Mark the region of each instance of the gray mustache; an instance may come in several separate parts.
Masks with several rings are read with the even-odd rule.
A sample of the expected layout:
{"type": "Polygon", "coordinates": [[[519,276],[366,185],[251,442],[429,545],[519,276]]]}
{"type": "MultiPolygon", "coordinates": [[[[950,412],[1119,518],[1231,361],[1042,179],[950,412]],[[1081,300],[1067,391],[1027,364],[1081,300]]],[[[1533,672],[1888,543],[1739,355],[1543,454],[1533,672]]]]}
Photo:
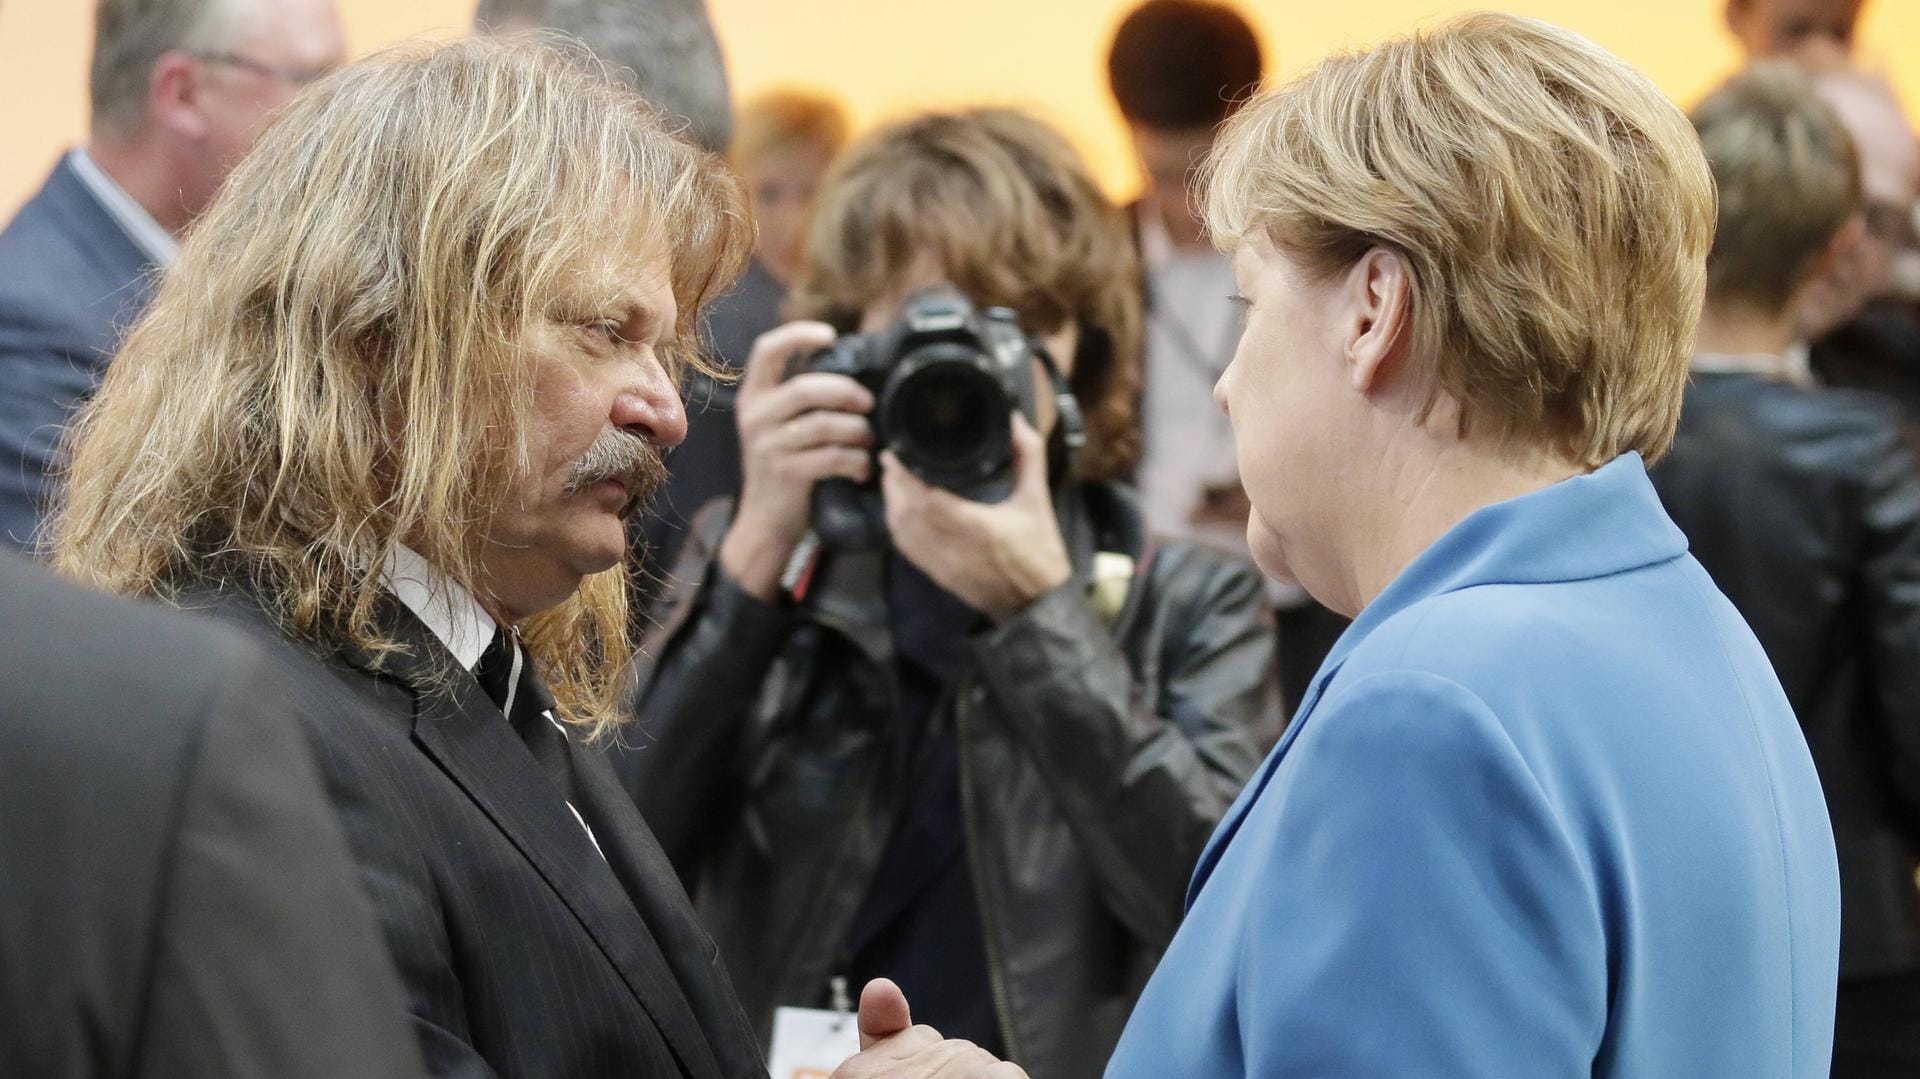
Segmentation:
{"type": "Polygon", "coordinates": [[[642,503],[647,502],[665,481],[667,475],[663,459],[658,451],[644,439],[608,425],[570,470],[564,489],[567,495],[577,494],[602,481],[615,480],[626,486],[631,497],[621,516],[629,514],[642,503]]]}

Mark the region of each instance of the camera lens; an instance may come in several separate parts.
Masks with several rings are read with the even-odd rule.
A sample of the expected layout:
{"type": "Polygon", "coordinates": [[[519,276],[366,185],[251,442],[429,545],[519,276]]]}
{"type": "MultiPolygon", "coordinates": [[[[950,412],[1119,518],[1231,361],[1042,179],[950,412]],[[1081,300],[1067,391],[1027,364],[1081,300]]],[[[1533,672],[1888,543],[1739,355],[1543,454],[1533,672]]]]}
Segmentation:
{"type": "Polygon", "coordinates": [[[955,350],[960,356],[928,356],[906,368],[885,397],[883,423],[888,440],[903,462],[933,482],[947,484],[965,482],[992,472],[1008,455],[1010,436],[1008,416],[1011,404],[998,380],[980,366],[971,350],[955,350]]]}

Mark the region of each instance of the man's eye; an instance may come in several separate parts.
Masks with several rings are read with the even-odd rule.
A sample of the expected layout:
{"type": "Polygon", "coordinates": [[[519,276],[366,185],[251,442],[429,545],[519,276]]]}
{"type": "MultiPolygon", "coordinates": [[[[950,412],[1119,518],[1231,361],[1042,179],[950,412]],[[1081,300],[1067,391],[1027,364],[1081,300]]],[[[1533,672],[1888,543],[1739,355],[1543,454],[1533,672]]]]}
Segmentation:
{"type": "Polygon", "coordinates": [[[625,340],[622,334],[622,326],[619,321],[611,319],[594,319],[585,323],[583,329],[610,344],[619,344],[625,340]]]}

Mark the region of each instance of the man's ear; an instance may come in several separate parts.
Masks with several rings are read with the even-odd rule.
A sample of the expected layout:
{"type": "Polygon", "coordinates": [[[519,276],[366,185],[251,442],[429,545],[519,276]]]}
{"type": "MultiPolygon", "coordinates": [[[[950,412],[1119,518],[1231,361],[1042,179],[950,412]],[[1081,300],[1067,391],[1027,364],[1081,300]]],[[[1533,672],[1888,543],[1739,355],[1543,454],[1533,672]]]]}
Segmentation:
{"type": "Polygon", "coordinates": [[[201,61],[182,50],[169,50],[156,58],[149,79],[147,113],[149,121],[162,129],[196,140],[205,135],[207,127],[200,100],[204,67],[201,61]]]}
{"type": "Polygon", "coordinates": [[[1338,301],[1348,305],[1345,351],[1353,387],[1363,394],[1374,392],[1399,371],[1411,333],[1413,294],[1411,273],[1402,254],[1383,247],[1370,248],[1346,273],[1338,301]]]}
{"type": "Polygon", "coordinates": [[[1854,314],[1863,293],[1864,260],[1866,256],[1863,246],[1868,242],[1866,221],[1862,215],[1855,213],[1810,261],[1800,275],[1788,302],[1788,310],[1795,332],[1810,337],[1820,336],[1854,314]]]}
{"type": "Polygon", "coordinates": [[[1845,260],[1858,258],[1861,246],[1869,241],[1865,214],[1855,213],[1849,217],[1828,243],[1810,261],[1801,278],[1802,284],[1827,277],[1835,272],[1845,260]]]}

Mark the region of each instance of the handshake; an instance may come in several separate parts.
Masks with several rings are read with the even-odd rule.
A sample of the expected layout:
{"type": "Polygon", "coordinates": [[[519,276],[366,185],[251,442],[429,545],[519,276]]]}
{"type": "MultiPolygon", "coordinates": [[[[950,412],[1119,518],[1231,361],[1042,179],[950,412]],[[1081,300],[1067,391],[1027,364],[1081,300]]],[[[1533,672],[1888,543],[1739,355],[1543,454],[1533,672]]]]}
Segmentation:
{"type": "Polygon", "coordinates": [[[943,1039],[932,1027],[913,1025],[908,1003],[898,986],[886,979],[875,979],[862,990],[858,1014],[861,1051],[832,1072],[832,1079],[1029,1079],[1026,1072],[1014,1064],[1001,1061],[968,1041],[943,1039]]]}

